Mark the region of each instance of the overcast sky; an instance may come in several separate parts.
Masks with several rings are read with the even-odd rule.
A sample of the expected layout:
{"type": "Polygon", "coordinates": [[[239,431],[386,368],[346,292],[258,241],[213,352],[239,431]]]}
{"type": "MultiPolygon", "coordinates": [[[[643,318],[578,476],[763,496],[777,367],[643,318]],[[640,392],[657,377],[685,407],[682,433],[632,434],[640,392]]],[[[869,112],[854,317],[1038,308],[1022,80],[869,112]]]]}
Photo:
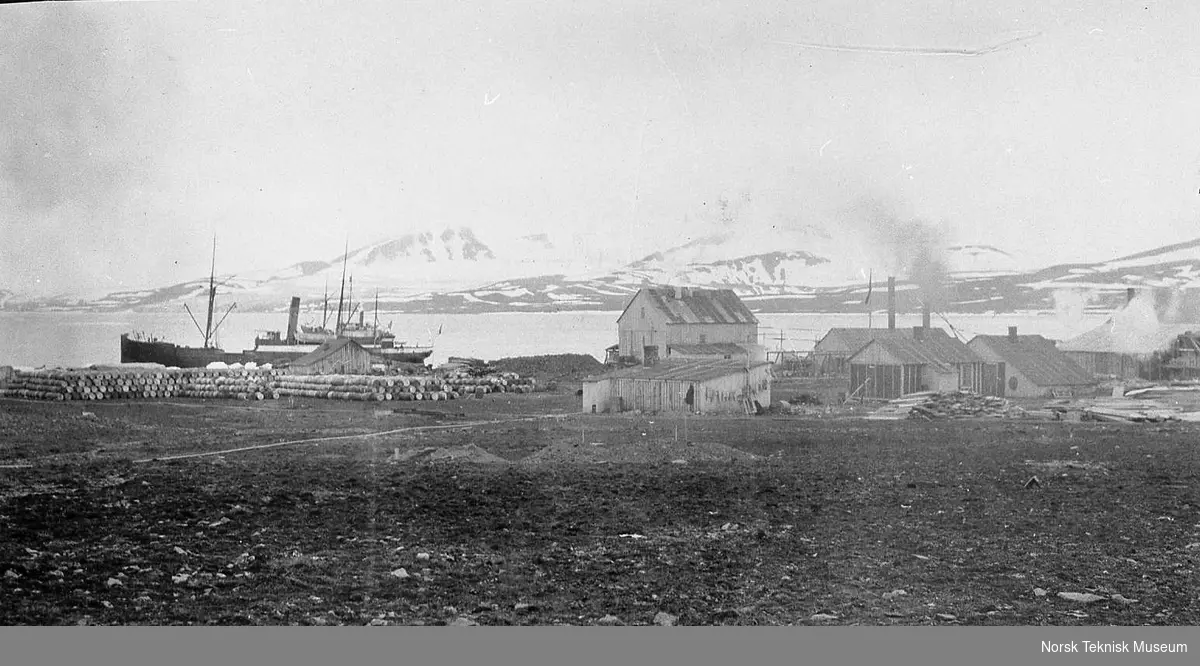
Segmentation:
{"type": "Polygon", "coordinates": [[[0,160],[0,288],[29,292],[60,290],[76,284],[115,289],[176,281],[206,273],[212,232],[219,234],[223,267],[262,268],[337,255],[343,242],[460,224],[515,236],[550,231],[638,255],[699,233],[719,197],[751,199],[745,224],[837,226],[839,211],[865,197],[888,199],[902,215],[938,221],[960,242],[992,243],[1033,263],[1094,260],[1200,236],[1200,54],[1194,42],[1200,4],[1032,0],[847,2],[436,2],[207,2],[55,3],[0,7],[0,160]],[[801,43],[877,49],[818,49],[801,43]],[[981,56],[960,53],[1007,44],[981,56]]]}

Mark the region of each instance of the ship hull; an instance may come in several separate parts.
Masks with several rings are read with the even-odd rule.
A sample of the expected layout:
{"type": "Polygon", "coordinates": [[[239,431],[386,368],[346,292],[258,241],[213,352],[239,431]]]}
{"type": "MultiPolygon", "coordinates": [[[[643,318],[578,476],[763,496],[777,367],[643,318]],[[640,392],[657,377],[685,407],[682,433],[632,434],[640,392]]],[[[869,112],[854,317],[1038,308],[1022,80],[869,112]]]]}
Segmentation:
{"type": "Polygon", "coordinates": [[[367,347],[367,351],[373,355],[389,362],[400,363],[423,363],[432,353],[433,349],[411,348],[385,348],[367,347]]]}
{"type": "Polygon", "coordinates": [[[162,341],[140,341],[129,338],[128,334],[121,334],[121,363],[156,363],[169,367],[192,368],[202,368],[213,362],[235,363],[244,361],[240,354],[226,352],[216,348],[203,348],[185,347],[162,341]]]}

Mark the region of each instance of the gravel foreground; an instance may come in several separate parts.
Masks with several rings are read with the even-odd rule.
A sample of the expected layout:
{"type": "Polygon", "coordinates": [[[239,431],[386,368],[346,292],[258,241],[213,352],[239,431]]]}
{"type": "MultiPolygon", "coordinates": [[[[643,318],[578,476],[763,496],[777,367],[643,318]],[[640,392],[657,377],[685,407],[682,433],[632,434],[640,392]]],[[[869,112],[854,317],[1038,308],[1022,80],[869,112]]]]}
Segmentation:
{"type": "Polygon", "coordinates": [[[0,617],[3,624],[214,624],[703,625],[734,624],[1199,625],[1200,496],[1196,495],[1198,427],[1188,424],[1138,426],[999,420],[928,423],[806,418],[745,418],[578,415],[571,395],[531,394],[425,405],[419,412],[311,403],[257,407],[222,401],[73,406],[4,401],[0,408],[0,617]],[[391,432],[170,461],[137,460],[281,442],[391,432]]]}

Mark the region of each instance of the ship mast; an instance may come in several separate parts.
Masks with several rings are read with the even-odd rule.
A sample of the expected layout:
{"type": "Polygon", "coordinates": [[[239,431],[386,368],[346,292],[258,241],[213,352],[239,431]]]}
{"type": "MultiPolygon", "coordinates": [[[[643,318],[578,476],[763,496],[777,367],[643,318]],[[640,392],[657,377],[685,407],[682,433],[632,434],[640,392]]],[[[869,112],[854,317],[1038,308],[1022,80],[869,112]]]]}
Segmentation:
{"type": "Polygon", "coordinates": [[[342,318],[345,290],[346,266],[348,258],[348,238],[346,244],[346,250],[344,254],[343,268],[339,299],[337,322],[335,329],[335,335],[340,336],[342,332],[342,318]]]}
{"type": "Polygon", "coordinates": [[[216,242],[216,236],[214,233],[212,263],[210,275],[210,283],[206,325],[204,336],[204,349],[209,347],[212,334],[212,321],[216,290],[215,283],[215,264],[216,242]]]}
{"type": "Polygon", "coordinates": [[[324,294],[323,307],[323,318],[321,326],[323,330],[327,328],[328,310],[329,301],[328,294],[328,280],[326,275],[324,294]]]}

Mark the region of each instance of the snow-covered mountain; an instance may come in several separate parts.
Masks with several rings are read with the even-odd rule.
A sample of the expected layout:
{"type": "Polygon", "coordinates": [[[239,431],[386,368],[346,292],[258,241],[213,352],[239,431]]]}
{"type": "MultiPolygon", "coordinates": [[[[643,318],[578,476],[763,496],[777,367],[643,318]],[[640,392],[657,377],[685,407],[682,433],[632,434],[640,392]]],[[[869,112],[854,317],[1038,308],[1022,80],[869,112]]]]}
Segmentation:
{"type": "MultiPolygon", "coordinates": [[[[756,310],[849,312],[884,307],[879,287],[890,273],[899,279],[898,307],[907,311],[918,307],[918,276],[910,276],[877,247],[835,236],[818,227],[756,230],[731,229],[686,240],[622,265],[602,265],[579,241],[540,234],[516,238],[486,238],[464,226],[389,238],[351,249],[348,253],[218,279],[221,303],[237,302],[239,311],[283,311],[292,296],[300,296],[307,307],[319,307],[326,292],[336,302],[343,266],[352,278],[355,303],[379,298],[381,309],[392,311],[455,312],[589,310],[619,310],[639,287],[654,284],[733,288],[756,310]],[[868,275],[873,279],[875,295],[867,306],[868,275]]],[[[1122,304],[1126,287],[1200,287],[1200,243],[1200,239],[1102,262],[1054,266],[1031,271],[1021,270],[1018,258],[994,246],[958,245],[939,249],[934,255],[944,287],[942,310],[965,312],[1060,309],[1068,302],[1078,309],[1112,309],[1122,304]]],[[[0,309],[168,310],[205,301],[207,276],[159,288],[116,292],[97,299],[31,299],[0,292],[0,309]]]]}

